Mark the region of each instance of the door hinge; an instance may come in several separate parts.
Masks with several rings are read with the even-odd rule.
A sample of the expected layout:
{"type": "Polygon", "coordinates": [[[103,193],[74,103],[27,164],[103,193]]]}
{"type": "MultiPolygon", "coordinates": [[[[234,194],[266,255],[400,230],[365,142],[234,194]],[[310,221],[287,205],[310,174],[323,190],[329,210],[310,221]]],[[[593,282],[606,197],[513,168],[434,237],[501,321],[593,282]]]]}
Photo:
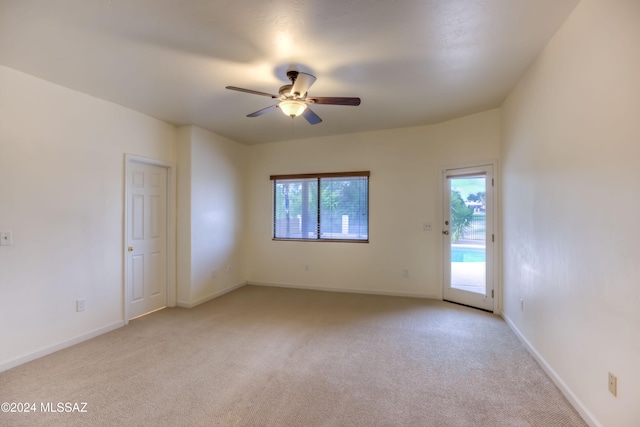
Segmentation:
{"type": "Polygon", "coordinates": [[[492,288],[491,297],[494,298],[494,291],[492,288]]]}
{"type": "Polygon", "coordinates": [[[491,182],[492,188],[494,185],[494,178],[492,178],[491,182]]]}
{"type": "Polygon", "coordinates": [[[495,237],[493,233],[492,236],[492,242],[495,242],[495,237]]]}

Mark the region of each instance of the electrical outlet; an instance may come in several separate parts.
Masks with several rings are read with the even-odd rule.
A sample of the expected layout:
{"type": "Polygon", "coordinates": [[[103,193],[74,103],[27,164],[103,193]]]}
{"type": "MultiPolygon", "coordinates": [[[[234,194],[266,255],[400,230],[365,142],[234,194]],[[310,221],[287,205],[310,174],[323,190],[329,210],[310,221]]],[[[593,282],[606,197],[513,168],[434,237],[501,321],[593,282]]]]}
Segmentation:
{"type": "Polygon", "coordinates": [[[85,299],[78,299],[76,302],[76,310],[77,312],[81,312],[85,310],[85,299]]]}
{"type": "Polygon", "coordinates": [[[405,277],[409,277],[409,269],[403,269],[402,272],[402,276],[405,277]]]}
{"type": "Polygon", "coordinates": [[[432,231],[432,224],[430,223],[423,223],[423,230],[426,231],[432,231]]]}
{"type": "Polygon", "coordinates": [[[617,397],[617,377],[609,371],[608,378],[608,388],[612,395],[617,397]]]}

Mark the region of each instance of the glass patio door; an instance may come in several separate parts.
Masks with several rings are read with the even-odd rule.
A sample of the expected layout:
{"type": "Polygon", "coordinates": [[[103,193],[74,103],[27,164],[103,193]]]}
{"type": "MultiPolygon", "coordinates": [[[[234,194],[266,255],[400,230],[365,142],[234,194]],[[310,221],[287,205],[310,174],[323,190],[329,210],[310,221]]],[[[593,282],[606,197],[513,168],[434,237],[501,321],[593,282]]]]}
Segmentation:
{"type": "Polygon", "coordinates": [[[470,168],[443,170],[444,196],[443,204],[444,208],[442,235],[443,237],[444,281],[443,299],[479,308],[493,312],[494,308],[494,261],[494,244],[493,219],[494,215],[493,192],[493,164],[470,168]]]}

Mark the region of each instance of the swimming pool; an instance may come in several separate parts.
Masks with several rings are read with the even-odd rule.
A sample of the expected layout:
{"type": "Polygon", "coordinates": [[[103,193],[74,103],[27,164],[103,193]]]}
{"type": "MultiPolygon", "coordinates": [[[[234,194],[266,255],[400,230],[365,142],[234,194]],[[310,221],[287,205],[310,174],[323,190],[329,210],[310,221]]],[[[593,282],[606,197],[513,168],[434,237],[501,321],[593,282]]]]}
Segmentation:
{"type": "Polygon", "coordinates": [[[451,246],[451,262],[486,262],[486,256],[484,248],[461,247],[451,246]]]}

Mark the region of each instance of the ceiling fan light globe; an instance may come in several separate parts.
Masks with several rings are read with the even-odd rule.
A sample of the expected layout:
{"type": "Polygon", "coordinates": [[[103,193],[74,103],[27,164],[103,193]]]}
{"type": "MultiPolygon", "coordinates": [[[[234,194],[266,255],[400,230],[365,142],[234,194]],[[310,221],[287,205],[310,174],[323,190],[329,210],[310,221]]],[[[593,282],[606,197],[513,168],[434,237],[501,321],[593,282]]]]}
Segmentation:
{"type": "Polygon", "coordinates": [[[283,112],[286,115],[293,118],[298,116],[302,114],[308,106],[304,102],[293,100],[285,100],[279,103],[279,107],[283,112]]]}

